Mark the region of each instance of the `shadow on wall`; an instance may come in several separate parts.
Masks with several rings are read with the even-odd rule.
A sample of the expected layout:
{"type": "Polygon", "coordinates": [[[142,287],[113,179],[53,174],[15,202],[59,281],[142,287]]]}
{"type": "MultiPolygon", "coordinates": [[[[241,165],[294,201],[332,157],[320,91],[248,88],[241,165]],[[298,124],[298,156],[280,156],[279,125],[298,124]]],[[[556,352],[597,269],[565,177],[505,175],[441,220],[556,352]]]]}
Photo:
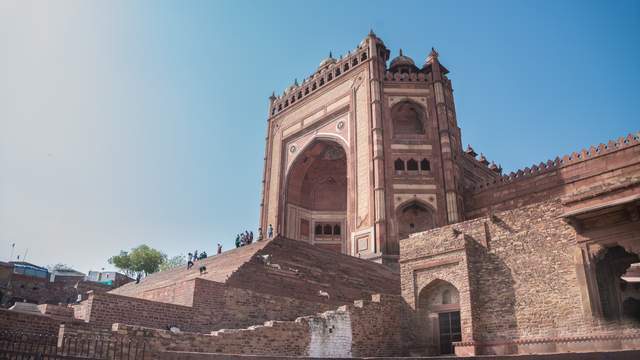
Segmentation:
{"type": "Polygon", "coordinates": [[[465,235],[469,272],[470,294],[474,341],[485,341],[508,340],[516,338],[518,326],[515,310],[516,300],[513,277],[510,269],[501,258],[491,252],[472,236],[465,235]]]}

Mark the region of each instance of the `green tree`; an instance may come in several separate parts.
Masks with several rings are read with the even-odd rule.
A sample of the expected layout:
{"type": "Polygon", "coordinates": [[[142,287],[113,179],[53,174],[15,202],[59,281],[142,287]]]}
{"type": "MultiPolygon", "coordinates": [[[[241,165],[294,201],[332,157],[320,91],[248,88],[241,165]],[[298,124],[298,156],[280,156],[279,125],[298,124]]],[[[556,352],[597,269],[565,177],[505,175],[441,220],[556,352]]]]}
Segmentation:
{"type": "Polygon", "coordinates": [[[61,270],[70,270],[72,269],[71,266],[62,263],[58,263],[56,264],[51,264],[46,266],[46,267],[49,271],[50,272],[61,270]]]}
{"type": "Polygon", "coordinates": [[[143,275],[147,275],[158,271],[162,263],[166,261],[167,256],[163,253],[146,245],[140,245],[129,252],[123,251],[116,255],[109,258],[108,262],[126,273],[127,275],[132,276],[136,274],[143,275]]]}
{"type": "Polygon", "coordinates": [[[164,271],[169,270],[174,268],[186,266],[187,263],[185,255],[177,255],[167,259],[161,264],[160,265],[160,271],[164,271]]]}

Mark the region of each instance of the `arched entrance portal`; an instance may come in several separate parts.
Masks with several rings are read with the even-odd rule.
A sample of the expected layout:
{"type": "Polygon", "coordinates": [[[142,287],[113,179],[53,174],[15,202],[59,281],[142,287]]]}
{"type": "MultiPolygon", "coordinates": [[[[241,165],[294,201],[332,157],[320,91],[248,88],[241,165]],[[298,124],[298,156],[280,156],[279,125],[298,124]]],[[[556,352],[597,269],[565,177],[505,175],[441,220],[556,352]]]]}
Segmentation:
{"type": "Polygon", "coordinates": [[[427,351],[429,355],[452,354],[454,350],[452,343],[454,342],[461,341],[461,325],[460,316],[459,293],[456,287],[450,283],[439,279],[433,281],[422,289],[419,294],[417,304],[417,313],[421,324],[423,338],[422,340],[426,346],[427,351]]]}
{"type": "Polygon", "coordinates": [[[290,238],[309,242],[327,249],[347,253],[346,240],[347,183],[347,163],[346,154],[342,146],[335,142],[326,140],[317,140],[307,147],[296,159],[290,169],[287,177],[285,235],[290,238]]]}

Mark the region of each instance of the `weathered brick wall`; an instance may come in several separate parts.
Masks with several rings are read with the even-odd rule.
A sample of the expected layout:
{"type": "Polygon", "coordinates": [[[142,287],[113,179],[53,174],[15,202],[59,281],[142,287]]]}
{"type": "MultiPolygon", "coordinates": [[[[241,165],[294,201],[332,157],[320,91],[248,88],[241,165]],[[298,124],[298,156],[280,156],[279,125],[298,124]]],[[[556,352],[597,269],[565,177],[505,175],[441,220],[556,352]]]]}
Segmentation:
{"type": "Polygon", "coordinates": [[[64,305],[40,304],[42,305],[38,305],[38,309],[42,312],[41,313],[57,320],[65,321],[70,321],[74,319],[74,310],[71,306],[64,305]]]}
{"type": "Polygon", "coordinates": [[[45,315],[30,314],[2,309],[0,309],[0,331],[15,331],[47,335],[53,335],[57,334],[60,323],[61,322],[57,320],[45,315]]]}
{"type": "Polygon", "coordinates": [[[317,303],[234,288],[215,282],[199,279],[194,279],[181,286],[195,293],[189,297],[195,300],[191,307],[111,294],[91,294],[88,300],[74,307],[76,318],[82,319],[100,327],[109,328],[114,322],[163,329],[173,325],[184,331],[207,332],[224,328],[240,328],[263,323],[269,320],[293,320],[299,316],[312,314],[333,308],[332,304],[317,303]]]}
{"type": "Polygon", "coordinates": [[[217,330],[223,328],[240,328],[263,323],[270,320],[293,320],[301,316],[310,315],[336,307],[327,303],[306,301],[288,297],[259,293],[250,290],[235,288],[209,281],[197,279],[193,308],[196,316],[201,321],[200,325],[203,331],[217,330]]]}
{"type": "Polygon", "coordinates": [[[148,300],[133,298],[110,294],[100,294],[90,293],[86,306],[87,311],[84,319],[97,327],[110,328],[113,323],[122,322],[151,327],[162,328],[167,328],[167,326],[176,326],[187,331],[199,331],[200,329],[196,322],[192,308],[178,305],[156,302],[148,300]]]}
{"type": "Polygon", "coordinates": [[[497,213],[492,217],[483,217],[417,234],[401,242],[402,291],[406,301],[415,308],[415,301],[422,287],[432,278],[439,278],[455,285],[460,292],[463,341],[490,342],[499,342],[529,339],[554,338],[611,334],[625,335],[640,334],[639,325],[623,322],[607,322],[583,316],[582,302],[574,257],[576,245],[575,230],[559,218],[563,210],[560,200],[556,199],[497,213]],[[470,318],[470,323],[465,325],[464,318],[470,318]],[[465,278],[469,288],[464,288],[465,278]]]}
{"type": "Polygon", "coordinates": [[[25,301],[38,304],[57,304],[61,303],[66,304],[76,302],[79,294],[85,300],[87,291],[101,292],[103,293],[112,289],[112,287],[99,283],[87,281],[68,281],[51,282],[47,279],[39,278],[17,274],[12,274],[10,285],[5,291],[7,300],[20,301],[25,301]]]}
{"type": "Polygon", "coordinates": [[[350,308],[352,335],[352,342],[351,347],[353,356],[396,356],[405,354],[405,349],[402,342],[403,332],[403,318],[404,302],[401,297],[379,294],[373,294],[371,301],[366,301],[362,300],[354,302],[354,307],[350,308]]]}
{"type": "Polygon", "coordinates": [[[242,354],[287,356],[334,357],[399,355],[402,351],[400,340],[401,323],[398,309],[402,301],[398,296],[386,296],[374,295],[371,301],[357,301],[351,305],[341,306],[338,310],[328,311],[318,315],[301,317],[293,321],[270,321],[262,325],[252,326],[246,329],[220,330],[210,334],[184,333],[175,334],[168,331],[118,324],[113,329],[121,336],[136,338],[143,337],[156,352],[169,351],[188,351],[209,353],[242,354]]]}
{"type": "Polygon", "coordinates": [[[195,279],[179,282],[164,286],[147,290],[141,293],[141,298],[154,301],[186,306],[192,306],[194,297],[195,279]]]}

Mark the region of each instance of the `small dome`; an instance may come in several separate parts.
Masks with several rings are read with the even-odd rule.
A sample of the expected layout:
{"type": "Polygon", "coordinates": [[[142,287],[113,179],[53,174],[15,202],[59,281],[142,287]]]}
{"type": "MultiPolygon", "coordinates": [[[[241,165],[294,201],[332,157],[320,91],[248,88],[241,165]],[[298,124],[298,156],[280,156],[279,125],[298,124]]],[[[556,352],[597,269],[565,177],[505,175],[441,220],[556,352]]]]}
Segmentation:
{"type": "Polygon", "coordinates": [[[332,57],[332,53],[330,51],[329,56],[329,57],[325,59],[319,64],[319,68],[322,68],[328,65],[336,63],[336,59],[332,57]]]}
{"type": "Polygon", "coordinates": [[[415,63],[412,59],[408,57],[403,55],[402,49],[400,49],[400,53],[397,57],[392,60],[391,59],[390,68],[392,68],[400,66],[406,66],[415,67],[415,63]]]}
{"type": "Polygon", "coordinates": [[[288,87],[286,88],[285,93],[288,93],[300,85],[298,84],[297,79],[295,79],[293,84],[292,84],[288,87]]]}

